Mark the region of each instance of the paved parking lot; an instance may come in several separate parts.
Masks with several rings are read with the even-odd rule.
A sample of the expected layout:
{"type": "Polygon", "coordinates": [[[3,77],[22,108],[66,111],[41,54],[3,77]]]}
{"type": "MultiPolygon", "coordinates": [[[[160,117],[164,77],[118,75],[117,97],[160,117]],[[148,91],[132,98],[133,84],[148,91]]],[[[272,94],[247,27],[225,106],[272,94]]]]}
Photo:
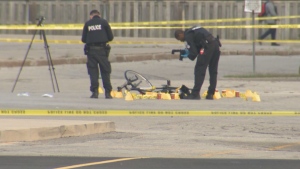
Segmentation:
{"type": "MultiPolygon", "coordinates": [[[[4,116],[0,118],[19,119],[24,119],[24,125],[27,119],[61,120],[110,121],[115,122],[117,132],[81,137],[73,137],[61,139],[23,143],[6,143],[0,144],[0,155],[53,155],[72,156],[135,157],[140,156],[157,157],[224,158],[261,158],[284,159],[299,159],[299,142],[300,138],[299,117],[257,117],[226,117],[136,117],[132,116],[126,117],[67,117],[59,116],[55,117],[41,116],[4,116]]],[[[89,81],[85,64],[54,65],[60,89],[60,93],[53,93],[49,73],[48,66],[36,66],[24,67],[14,93],[10,93],[20,67],[0,67],[0,103],[1,109],[69,109],[126,110],[130,109],[141,110],[213,110],[230,111],[234,110],[257,111],[299,111],[300,86],[298,78],[248,79],[227,79],[225,75],[240,74],[253,74],[252,55],[223,55],[220,60],[218,90],[230,88],[242,92],[248,89],[258,92],[262,101],[258,102],[246,101],[239,98],[224,98],[213,101],[202,100],[198,101],[172,100],[137,100],[130,102],[120,99],[106,100],[101,94],[98,100],[89,100],[89,81]],[[17,93],[28,92],[30,97],[17,97],[17,93]],[[53,94],[53,98],[42,97],[44,93],[53,94]]],[[[137,71],[146,76],[155,86],[164,85],[169,78],[172,85],[177,86],[184,84],[191,87],[193,83],[193,69],[195,63],[188,60],[180,61],[176,59],[163,60],[159,59],[130,62],[113,62],[112,84],[115,89],[124,82],[123,72],[129,69],[137,71]]],[[[290,56],[266,55],[257,57],[256,72],[261,73],[276,73],[297,74],[299,69],[300,56],[290,56]]],[[[208,88],[208,75],[201,91],[202,92],[208,88]]],[[[24,50],[20,50],[15,52],[17,57],[19,52],[23,54],[24,50]]],[[[134,51],[130,48],[125,49],[129,52],[134,51]]]]}

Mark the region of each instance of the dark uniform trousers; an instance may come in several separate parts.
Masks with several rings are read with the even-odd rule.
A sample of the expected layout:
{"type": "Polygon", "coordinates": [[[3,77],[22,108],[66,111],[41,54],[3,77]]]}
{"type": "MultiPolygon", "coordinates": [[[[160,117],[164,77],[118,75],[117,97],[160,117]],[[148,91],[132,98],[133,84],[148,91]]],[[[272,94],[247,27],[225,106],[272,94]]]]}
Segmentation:
{"type": "Polygon", "coordinates": [[[196,94],[195,95],[199,94],[200,90],[205,78],[207,67],[209,67],[209,72],[210,78],[209,80],[210,84],[208,90],[208,94],[214,94],[215,92],[216,87],[217,83],[218,65],[220,54],[219,44],[218,40],[212,37],[207,43],[203,54],[198,56],[194,71],[195,78],[193,90],[192,88],[192,94],[196,94]]]}
{"type": "Polygon", "coordinates": [[[111,83],[110,80],[111,69],[111,65],[108,59],[108,56],[109,54],[105,48],[106,47],[91,46],[89,50],[89,52],[87,56],[88,58],[87,65],[88,73],[90,77],[91,84],[90,89],[91,92],[98,92],[99,84],[99,80],[98,82],[99,76],[99,68],[100,66],[100,71],[104,88],[106,93],[110,93],[112,89],[111,83]]]}

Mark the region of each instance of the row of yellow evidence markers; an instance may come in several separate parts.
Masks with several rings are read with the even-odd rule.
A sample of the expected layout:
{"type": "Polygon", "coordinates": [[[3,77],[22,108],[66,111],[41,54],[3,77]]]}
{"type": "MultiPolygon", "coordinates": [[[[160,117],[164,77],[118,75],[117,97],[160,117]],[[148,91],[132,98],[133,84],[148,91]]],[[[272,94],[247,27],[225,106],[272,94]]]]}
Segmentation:
{"type": "MultiPolygon", "coordinates": [[[[153,99],[170,100],[178,100],[180,99],[179,94],[177,89],[175,93],[163,93],[151,92],[147,92],[144,95],[135,93],[134,92],[126,91],[124,93],[121,91],[116,91],[112,90],[111,94],[113,98],[124,98],[124,94],[125,94],[125,100],[127,101],[131,101],[141,99],[150,99],[155,100],[153,99]]],[[[230,89],[225,89],[227,90],[222,90],[221,94],[217,89],[214,95],[215,100],[223,98],[241,98],[246,101],[251,100],[255,102],[260,102],[261,100],[259,94],[250,90],[247,90],[243,93],[230,89]]],[[[202,98],[205,98],[207,94],[207,90],[202,94],[202,98]]],[[[99,93],[103,94],[103,89],[99,86],[99,93]]]]}
{"type": "MultiPolygon", "coordinates": [[[[225,89],[227,90],[222,90],[222,93],[220,93],[217,89],[214,95],[214,99],[216,100],[222,98],[241,98],[246,101],[251,100],[255,102],[260,102],[261,100],[259,94],[250,90],[247,90],[243,93],[239,93],[241,92],[230,89],[225,89]]],[[[203,98],[205,98],[207,94],[207,91],[205,91],[202,95],[203,98]]]]}

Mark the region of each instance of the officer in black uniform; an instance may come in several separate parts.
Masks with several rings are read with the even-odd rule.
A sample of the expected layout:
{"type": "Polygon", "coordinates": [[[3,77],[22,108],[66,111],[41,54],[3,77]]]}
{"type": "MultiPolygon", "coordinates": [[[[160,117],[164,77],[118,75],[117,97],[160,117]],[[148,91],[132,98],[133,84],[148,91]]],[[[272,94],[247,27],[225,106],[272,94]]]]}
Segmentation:
{"type": "Polygon", "coordinates": [[[181,30],[175,30],[175,38],[180,41],[188,43],[187,44],[188,53],[187,57],[193,61],[197,57],[197,61],[194,70],[194,86],[192,90],[191,94],[182,99],[191,99],[200,100],[200,91],[205,78],[206,70],[209,66],[210,84],[208,89],[208,93],[205,99],[213,100],[213,96],[215,92],[217,82],[218,66],[219,59],[220,55],[220,50],[221,44],[218,38],[213,37],[212,34],[205,29],[201,27],[193,27],[185,31],[181,30]]]}
{"type": "Polygon", "coordinates": [[[88,73],[90,77],[90,84],[91,82],[90,90],[92,93],[91,98],[98,98],[98,93],[99,83],[98,79],[99,77],[99,66],[102,79],[104,90],[105,88],[105,98],[110,99],[112,98],[111,93],[112,88],[110,80],[111,69],[111,65],[108,59],[110,50],[110,46],[106,42],[112,41],[114,37],[110,26],[106,20],[100,17],[100,14],[98,10],[92,10],[90,13],[90,20],[86,22],[83,29],[82,38],[82,42],[85,43],[84,51],[87,56],[87,67],[88,73]]]}

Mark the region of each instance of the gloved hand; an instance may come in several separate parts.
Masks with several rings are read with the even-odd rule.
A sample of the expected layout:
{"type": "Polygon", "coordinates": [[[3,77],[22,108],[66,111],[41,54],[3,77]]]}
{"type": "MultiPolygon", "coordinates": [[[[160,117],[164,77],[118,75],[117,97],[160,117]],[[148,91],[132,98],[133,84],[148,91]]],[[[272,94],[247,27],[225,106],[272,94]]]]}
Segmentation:
{"type": "Polygon", "coordinates": [[[189,52],[189,50],[187,49],[185,49],[181,52],[180,57],[183,58],[188,58],[189,52]]]}

